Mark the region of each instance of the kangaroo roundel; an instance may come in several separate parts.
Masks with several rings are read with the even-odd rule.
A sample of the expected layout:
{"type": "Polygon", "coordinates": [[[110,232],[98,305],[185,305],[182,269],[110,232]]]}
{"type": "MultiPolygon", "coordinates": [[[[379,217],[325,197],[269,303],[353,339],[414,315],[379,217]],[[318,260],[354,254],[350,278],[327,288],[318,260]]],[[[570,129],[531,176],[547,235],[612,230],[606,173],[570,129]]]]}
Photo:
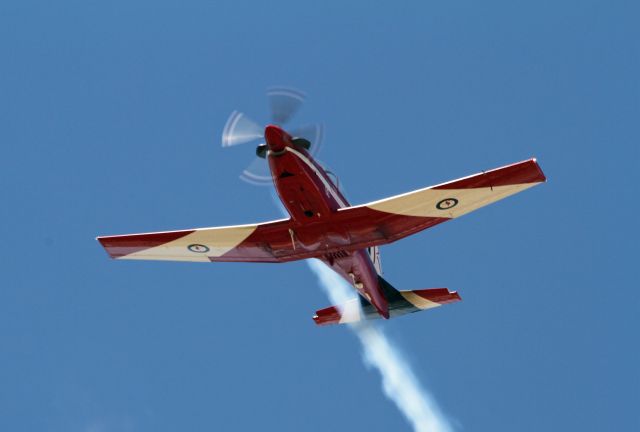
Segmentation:
{"type": "Polygon", "coordinates": [[[455,198],[447,198],[440,201],[436,204],[436,208],[440,210],[446,210],[455,207],[458,203],[459,201],[455,198]]]}
{"type": "Polygon", "coordinates": [[[191,252],[200,253],[205,253],[209,251],[210,250],[207,246],[200,244],[192,244],[188,246],[188,248],[191,252]]]}

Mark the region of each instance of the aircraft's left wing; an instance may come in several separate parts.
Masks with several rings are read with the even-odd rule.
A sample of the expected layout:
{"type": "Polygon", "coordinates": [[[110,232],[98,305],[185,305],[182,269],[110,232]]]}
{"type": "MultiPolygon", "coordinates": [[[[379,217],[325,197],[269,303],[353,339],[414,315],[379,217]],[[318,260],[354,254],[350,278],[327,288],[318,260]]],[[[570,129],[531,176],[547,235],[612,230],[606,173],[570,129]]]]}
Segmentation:
{"type": "Polygon", "coordinates": [[[464,215],[475,210],[544,182],[546,178],[534,158],[449,182],[357,206],[343,208],[338,211],[333,221],[350,234],[349,245],[342,246],[347,250],[387,244],[441,223],[464,215]]]}
{"type": "Polygon", "coordinates": [[[235,262],[279,262],[286,260],[297,259],[297,251],[293,246],[290,232],[291,222],[287,219],[255,224],[147,233],[97,237],[99,241],[112,258],[119,259],[210,262],[218,261],[235,262]],[[278,258],[274,253],[274,249],[278,251],[278,258]]]}

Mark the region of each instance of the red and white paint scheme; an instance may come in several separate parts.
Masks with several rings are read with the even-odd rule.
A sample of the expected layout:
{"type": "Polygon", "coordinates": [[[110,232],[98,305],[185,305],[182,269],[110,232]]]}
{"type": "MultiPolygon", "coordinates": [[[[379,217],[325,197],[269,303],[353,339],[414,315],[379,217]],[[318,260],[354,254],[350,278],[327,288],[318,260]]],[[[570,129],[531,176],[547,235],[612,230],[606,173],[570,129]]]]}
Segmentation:
{"type": "Polygon", "coordinates": [[[266,144],[257,149],[267,159],[275,188],[290,218],[254,224],[99,237],[99,241],[113,259],[213,262],[258,262],[279,263],[317,257],[350,283],[361,296],[349,304],[319,310],[314,318],[318,325],[349,322],[380,317],[387,318],[434,307],[460,300],[459,295],[444,288],[410,291],[397,291],[382,278],[378,246],[390,243],[465,214],[541,183],[546,180],[535,158],[434,186],[356,206],[350,205],[326,171],[315,161],[307,150],[310,144],[307,140],[293,137],[279,126],[269,124],[264,131],[266,144]]]}

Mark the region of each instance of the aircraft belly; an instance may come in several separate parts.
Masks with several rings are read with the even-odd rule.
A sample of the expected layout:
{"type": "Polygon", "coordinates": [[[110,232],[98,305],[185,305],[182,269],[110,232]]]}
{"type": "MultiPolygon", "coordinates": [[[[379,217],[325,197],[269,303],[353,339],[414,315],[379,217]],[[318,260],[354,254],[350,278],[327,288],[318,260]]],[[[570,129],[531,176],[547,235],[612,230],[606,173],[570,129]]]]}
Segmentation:
{"type": "Polygon", "coordinates": [[[380,315],[386,318],[389,318],[388,303],[380,285],[377,273],[370,258],[365,250],[359,250],[339,255],[331,254],[326,255],[322,259],[327,265],[339,274],[346,280],[369,302],[373,305],[380,315]]]}

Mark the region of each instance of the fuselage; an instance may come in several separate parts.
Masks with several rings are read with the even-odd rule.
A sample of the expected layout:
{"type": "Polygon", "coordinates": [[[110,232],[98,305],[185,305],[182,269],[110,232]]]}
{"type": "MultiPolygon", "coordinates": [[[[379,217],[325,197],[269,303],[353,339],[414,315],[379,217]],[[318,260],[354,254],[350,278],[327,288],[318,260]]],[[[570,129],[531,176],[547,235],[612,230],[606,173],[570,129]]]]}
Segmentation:
{"type": "Polygon", "coordinates": [[[342,208],[348,207],[349,203],[323,167],[317,163],[305,148],[295,145],[290,136],[277,126],[267,126],[265,133],[268,148],[267,157],[275,187],[280,199],[292,218],[295,227],[290,230],[292,246],[316,253],[318,258],[344,278],[386,318],[388,318],[388,305],[380,286],[377,273],[371,257],[365,249],[357,250],[329,251],[329,244],[351,244],[350,233],[340,224],[332,223],[333,216],[342,208]],[[315,225],[320,229],[313,229],[315,225]]]}

